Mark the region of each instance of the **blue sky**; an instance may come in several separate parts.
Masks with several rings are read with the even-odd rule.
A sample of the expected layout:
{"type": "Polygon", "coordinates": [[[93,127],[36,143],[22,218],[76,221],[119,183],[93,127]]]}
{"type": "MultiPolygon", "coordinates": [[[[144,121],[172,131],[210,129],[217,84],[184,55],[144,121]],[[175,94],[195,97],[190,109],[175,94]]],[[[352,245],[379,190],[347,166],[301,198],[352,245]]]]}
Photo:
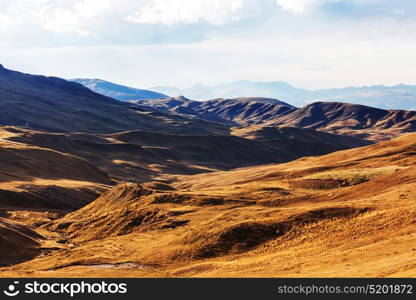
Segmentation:
{"type": "Polygon", "coordinates": [[[416,84],[415,70],[416,36],[416,1],[400,0],[149,0],[0,0],[0,62],[7,67],[27,72],[58,76],[66,78],[83,77],[100,78],[137,87],[147,88],[155,85],[186,87],[199,83],[211,85],[245,79],[256,81],[286,81],[296,86],[306,88],[322,88],[377,84],[391,85],[401,83],[416,84]]]}

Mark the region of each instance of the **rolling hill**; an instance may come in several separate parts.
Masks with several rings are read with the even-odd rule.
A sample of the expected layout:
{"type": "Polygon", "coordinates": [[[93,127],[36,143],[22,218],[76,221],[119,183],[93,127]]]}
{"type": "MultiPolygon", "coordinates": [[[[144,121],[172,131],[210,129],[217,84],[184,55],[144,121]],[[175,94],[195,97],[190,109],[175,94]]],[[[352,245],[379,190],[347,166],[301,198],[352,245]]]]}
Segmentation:
{"type": "MultiPolygon", "coordinates": [[[[121,102],[95,93],[79,84],[60,79],[25,74],[0,68],[0,104],[3,108],[0,113],[0,123],[7,126],[0,127],[0,150],[3,154],[2,164],[0,203],[8,207],[30,207],[62,209],[74,209],[86,204],[116,181],[132,180],[142,182],[157,180],[170,180],[171,176],[195,174],[261,164],[285,162],[305,156],[326,154],[334,151],[367,145],[367,142],[345,136],[338,136],[300,129],[264,139],[246,138],[245,134],[230,134],[232,129],[228,126],[202,120],[196,117],[192,119],[172,113],[121,102]]],[[[258,103],[292,109],[290,105],[274,99],[254,99],[258,103]]],[[[229,101],[230,108],[243,102],[248,112],[252,99],[238,99],[236,103],[229,101]]],[[[193,103],[184,98],[177,101],[193,103]]]]}
{"type": "Polygon", "coordinates": [[[194,101],[183,97],[123,102],[98,94],[79,84],[57,78],[29,75],[0,68],[0,262],[0,277],[326,277],[397,277],[414,276],[416,198],[416,134],[403,134],[415,130],[415,112],[386,110],[354,104],[319,102],[298,108],[276,99],[260,98],[217,99],[206,102],[194,101]],[[389,139],[398,135],[402,136],[376,144],[369,140],[389,139]]]}
{"type": "Polygon", "coordinates": [[[51,149],[7,140],[24,131],[14,128],[0,129],[0,208],[20,207],[26,209],[77,209],[95,198],[102,192],[114,183],[106,173],[101,170],[93,163],[76,156],[51,149]]]}
{"type": "Polygon", "coordinates": [[[285,115],[266,122],[265,125],[270,126],[285,126],[301,128],[307,128],[339,134],[344,134],[371,140],[383,140],[398,136],[407,132],[412,132],[416,130],[416,111],[385,110],[356,104],[330,102],[316,102],[285,115]]]}
{"type": "MultiPolygon", "coordinates": [[[[303,129],[283,129],[284,133],[264,139],[249,139],[237,135],[233,136],[176,135],[142,131],[130,131],[104,135],[50,133],[31,130],[23,128],[6,127],[2,129],[5,142],[9,143],[13,142],[22,148],[41,147],[42,151],[51,150],[50,155],[45,158],[59,165],[59,160],[54,158],[53,153],[68,154],[72,157],[82,158],[106,172],[112,178],[119,180],[151,181],[158,178],[168,177],[174,174],[194,174],[208,172],[214,170],[225,170],[237,167],[280,162],[285,162],[305,156],[324,154],[343,149],[348,149],[369,144],[367,142],[345,136],[340,136],[303,129]]],[[[57,170],[45,169],[46,167],[36,170],[24,169],[29,173],[40,178],[43,173],[51,174],[52,178],[59,178],[61,170],[66,174],[67,167],[57,170]]],[[[91,181],[82,167],[72,166],[76,171],[82,169],[82,173],[73,177],[82,180],[91,181]]],[[[12,174],[19,173],[13,169],[12,174]]]]}
{"type": "Polygon", "coordinates": [[[274,117],[287,114],[296,109],[294,106],[276,99],[255,97],[247,97],[232,99],[216,99],[202,102],[188,99],[182,96],[174,98],[169,98],[153,100],[135,101],[131,102],[144,107],[153,108],[163,111],[184,115],[192,116],[197,118],[225,124],[232,126],[243,126],[255,124],[261,124],[274,117]]]}
{"type": "Polygon", "coordinates": [[[213,121],[231,126],[242,127],[254,125],[269,127],[291,127],[312,129],[337,134],[348,135],[364,139],[375,141],[387,140],[405,133],[416,131],[416,111],[386,110],[357,104],[334,102],[316,102],[300,108],[296,108],[291,105],[276,99],[258,98],[217,99],[203,102],[193,101],[183,97],[144,101],[135,103],[164,111],[197,117],[201,119],[213,121]]]}
{"type": "MultiPolygon", "coordinates": [[[[206,101],[199,101],[191,100],[183,96],[160,99],[142,100],[134,100],[130,102],[141,108],[149,110],[156,109],[153,113],[164,112],[179,116],[186,116],[196,119],[220,123],[229,126],[241,126],[260,125],[269,127],[278,126],[304,128],[309,128],[336,134],[342,134],[375,141],[387,140],[398,136],[403,133],[412,132],[416,130],[416,112],[409,110],[398,110],[377,108],[366,105],[347,103],[348,98],[335,98],[344,102],[329,102],[330,96],[323,102],[315,102],[299,108],[287,103],[273,98],[251,97],[228,99],[223,98],[206,101]]],[[[283,90],[293,92],[297,89],[282,83],[265,83],[264,87],[277,86],[283,90]]],[[[358,88],[346,88],[341,91],[353,93],[357,92],[358,88]]],[[[319,91],[321,95],[330,95],[337,90],[319,91]]],[[[386,105],[381,107],[398,107],[394,105],[386,105]]],[[[384,91],[383,87],[376,87],[384,91]]],[[[362,88],[370,94],[367,90],[368,88],[362,88]]]]}
{"type": "Polygon", "coordinates": [[[27,226],[7,220],[1,217],[0,218],[0,266],[12,263],[17,263],[34,258],[40,253],[40,241],[43,237],[27,226]]]}
{"type": "Polygon", "coordinates": [[[45,224],[37,229],[53,243],[63,235],[66,239],[60,249],[17,265],[0,268],[1,276],[25,276],[29,271],[38,276],[66,276],[85,277],[94,275],[113,277],[348,277],[412,277],[415,271],[414,256],[416,251],[414,246],[416,207],[414,202],[416,177],[415,134],[408,134],[396,139],[361,148],[336,152],[325,156],[304,158],[284,164],[261,166],[190,176],[180,176],[169,185],[121,183],[84,208],[45,224]]]}
{"type": "Polygon", "coordinates": [[[98,94],[80,84],[53,77],[31,75],[9,70],[0,65],[0,125],[23,126],[53,132],[109,133],[136,129],[154,131],[158,131],[174,133],[219,134],[227,134],[229,129],[221,125],[200,120],[192,119],[175,115],[144,110],[137,106],[133,108],[128,104],[98,94]]]}

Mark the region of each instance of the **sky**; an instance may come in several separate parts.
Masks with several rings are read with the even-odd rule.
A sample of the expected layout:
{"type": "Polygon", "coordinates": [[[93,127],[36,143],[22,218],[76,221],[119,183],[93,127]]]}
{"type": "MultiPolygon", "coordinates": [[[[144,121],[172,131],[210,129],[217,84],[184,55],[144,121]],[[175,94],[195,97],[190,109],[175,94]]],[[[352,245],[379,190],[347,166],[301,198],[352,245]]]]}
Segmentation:
{"type": "Polygon", "coordinates": [[[406,0],[0,0],[0,61],[5,67],[23,72],[68,78],[99,78],[139,88],[158,86],[190,87],[196,84],[213,85],[241,80],[262,81],[284,81],[301,88],[316,89],[379,84],[392,85],[401,83],[416,84],[416,1],[406,0]]]}

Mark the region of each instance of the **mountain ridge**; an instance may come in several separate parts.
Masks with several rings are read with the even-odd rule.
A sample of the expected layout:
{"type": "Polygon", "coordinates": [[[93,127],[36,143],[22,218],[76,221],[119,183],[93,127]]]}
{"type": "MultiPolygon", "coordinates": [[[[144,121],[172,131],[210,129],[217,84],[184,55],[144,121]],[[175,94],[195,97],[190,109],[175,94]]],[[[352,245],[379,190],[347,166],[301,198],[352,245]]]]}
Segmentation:
{"type": "Polygon", "coordinates": [[[190,88],[186,88],[180,89],[172,87],[151,87],[152,90],[163,93],[165,90],[170,96],[184,95],[185,97],[202,100],[204,101],[217,98],[237,98],[243,96],[255,96],[282,99],[291,103],[297,106],[303,106],[309,103],[318,101],[341,102],[353,102],[359,104],[377,107],[385,109],[416,109],[416,85],[400,84],[389,86],[384,85],[354,86],[339,88],[330,88],[313,90],[298,88],[284,82],[258,82],[244,80],[240,81],[210,86],[200,85],[196,85],[190,88]]]}
{"type": "Polygon", "coordinates": [[[100,79],[76,78],[69,81],[71,81],[79,83],[83,85],[97,93],[116,99],[122,101],[126,101],[140,99],[156,99],[169,97],[167,95],[148,90],[138,89],[117,84],[107,81],[100,79]]]}
{"type": "Polygon", "coordinates": [[[269,126],[285,126],[301,128],[307,128],[339,134],[344,134],[364,138],[371,140],[377,141],[388,139],[399,136],[401,134],[416,131],[416,111],[396,110],[386,110],[358,104],[333,102],[315,102],[306,106],[293,111],[288,114],[281,116],[267,122],[262,125],[269,126]]]}
{"type": "Polygon", "coordinates": [[[130,95],[117,94],[110,89],[98,88],[95,91],[122,101],[145,99],[156,99],[170,97],[174,98],[182,95],[187,98],[205,101],[222,98],[258,97],[280,99],[287,101],[297,106],[303,106],[315,102],[323,101],[334,102],[350,102],[386,109],[416,110],[416,85],[405,84],[387,85],[374,85],[350,86],[339,88],[309,89],[299,88],[287,83],[283,81],[260,82],[244,80],[210,86],[200,84],[196,84],[189,88],[180,88],[164,86],[155,86],[145,90],[136,89],[127,86],[119,85],[101,79],[73,79],[80,82],[85,80],[84,85],[89,86],[88,81],[97,81],[109,83],[129,90],[135,90],[153,93],[151,97],[130,95]]]}
{"type": "Polygon", "coordinates": [[[134,101],[136,104],[182,115],[187,115],[232,126],[242,127],[256,125],[270,127],[289,127],[313,129],[330,133],[348,135],[375,141],[379,141],[396,137],[403,133],[416,131],[416,111],[406,110],[387,110],[359,104],[338,102],[314,102],[305,106],[298,108],[279,100],[259,97],[249,97],[230,99],[216,99],[202,102],[189,99],[182,97],[143,101],[134,101]]]}
{"type": "MultiPolygon", "coordinates": [[[[160,99],[140,100],[132,100],[128,102],[149,110],[154,109],[170,113],[222,124],[229,126],[250,126],[254,125],[273,126],[284,126],[302,128],[310,128],[331,133],[351,135],[360,138],[376,141],[386,140],[407,132],[412,132],[416,130],[416,119],[415,112],[410,110],[387,109],[371,106],[367,104],[353,103],[349,101],[315,101],[304,106],[297,108],[291,104],[274,98],[256,97],[220,98],[204,101],[192,100],[183,95],[176,97],[169,97],[160,99]]],[[[265,85],[278,85],[290,90],[297,89],[289,85],[281,82],[261,83],[265,85]]],[[[358,88],[348,87],[343,89],[335,89],[335,91],[354,91],[358,88]]],[[[365,86],[357,89],[387,88],[383,86],[365,86]]],[[[244,85],[251,82],[245,81],[238,81],[235,86],[244,85]]],[[[413,88],[407,85],[397,85],[401,88],[413,88]]],[[[416,87],[414,87],[415,95],[416,100],[416,87]]],[[[327,90],[318,90],[320,93],[327,90]]]]}
{"type": "Polygon", "coordinates": [[[128,103],[119,101],[94,92],[81,84],[54,77],[27,74],[2,68],[0,72],[0,125],[19,126],[27,126],[35,129],[53,132],[74,132],[107,133],[139,129],[154,131],[163,131],[181,133],[227,134],[228,128],[219,124],[161,112],[148,111],[128,103]]]}
{"type": "Polygon", "coordinates": [[[243,97],[232,99],[228,99],[220,98],[207,101],[198,101],[189,99],[183,96],[151,100],[129,101],[140,106],[156,108],[160,110],[183,115],[195,116],[201,119],[222,123],[229,125],[247,125],[258,124],[276,114],[286,114],[296,108],[292,105],[277,99],[258,97],[243,97]]]}

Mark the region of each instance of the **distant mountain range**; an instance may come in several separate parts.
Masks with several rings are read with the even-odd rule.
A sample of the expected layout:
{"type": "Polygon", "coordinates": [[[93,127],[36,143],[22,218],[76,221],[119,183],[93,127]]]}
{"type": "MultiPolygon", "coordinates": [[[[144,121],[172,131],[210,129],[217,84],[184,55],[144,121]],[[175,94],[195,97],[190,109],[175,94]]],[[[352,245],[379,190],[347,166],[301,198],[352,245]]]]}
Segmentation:
{"type": "Polygon", "coordinates": [[[133,88],[129,87],[98,79],[85,79],[80,78],[76,79],[70,80],[79,83],[87,87],[95,92],[118,100],[123,101],[133,100],[140,99],[155,99],[167,97],[167,95],[147,90],[133,88]]]}
{"type": "Polygon", "coordinates": [[[294,87],[284,82],[264,82],[238,81],[236,82],[213,86],[196,85],[190,88],[185,89],[181,89],[170,87],[154,87],[150,89],[174,97],[181,95],[191,99],[200,100],[208,100],[218,98],[259,97],[276,98],[297,106],[302,106],[314,102],[328,101],[331,102],[343,102],[354,103],[386,109],[416,109],[416,86],[408,85],[385,86],[381,85],[357,87],[349,87],[336,89],[307,90],[294,87]]]}
{"type": "Polygon", "coordinates": [[[335,89],[330,89],[310,90],[298,88],[284,82],[254,82],[245,80],[213,86],[196,85],[190,88],[183,89],[172,87],[154,87],[149,90],[138,89],[121,85],[98,79],[73,79],[73,81],[80,83],[96,92],[121,101],[140,100],[158,99],[162,98],[183,96],[190,99],[203,101],[221,98],[231,99],[245,97],[258,97],[279,99],[297,106],[303,106],[315,102],[336,102],[353,103],[385,109],[397,109],[416,110],[416,86],[403,84],[394,86],[388,86],[380,85],[356,87],[350,87],[335,89]]]}

